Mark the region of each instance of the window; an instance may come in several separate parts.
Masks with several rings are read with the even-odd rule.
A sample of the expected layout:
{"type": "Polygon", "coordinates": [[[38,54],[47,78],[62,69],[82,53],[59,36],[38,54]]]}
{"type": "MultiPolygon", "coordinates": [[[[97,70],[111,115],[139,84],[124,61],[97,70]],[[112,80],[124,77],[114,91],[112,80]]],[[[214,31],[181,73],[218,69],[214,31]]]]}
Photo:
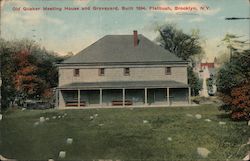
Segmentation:
{"type": "Polygon", "coordinates": [[[130,68],[124,68],[124,74],[125,76],[129,76],[130,74],[130,68]]]}
{"type": "Polygon", "coordinates": [[[99,71],[99,76],[104,76],[105,72],[105,69],[104,68],[100,68],[99,71]]]}
{"type": "Polygon", "coordinates": [[[78,69],[74,69],[74,75],[75,77],[79,77],[80,75],[80,70],[78,69]]]}
{"type": "Polygon", "coordinates": [[[165,74],[167,75],[171,75],[171,67],[166,67],[165,70],[165,74]]]}

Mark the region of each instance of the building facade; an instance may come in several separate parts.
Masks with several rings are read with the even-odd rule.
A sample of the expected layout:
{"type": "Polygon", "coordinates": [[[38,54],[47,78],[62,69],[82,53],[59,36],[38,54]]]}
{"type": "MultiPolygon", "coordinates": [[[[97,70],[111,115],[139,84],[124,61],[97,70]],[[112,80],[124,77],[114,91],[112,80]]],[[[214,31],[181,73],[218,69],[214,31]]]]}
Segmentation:
{"type": "Polygon", "coordinates": [[[135,106],[168,106],[176,104],[186,104],[190,103],[190,89],[187,82],[187,68],[188,62],[184,61],[151,41],[142,35],[138,35],[136,30],[133,35],[107,35],[62,63],[58,64],[59,72],[59,85],[57,89],[57,101],[56,108],[81,107],[86,107],[135,106]]]}

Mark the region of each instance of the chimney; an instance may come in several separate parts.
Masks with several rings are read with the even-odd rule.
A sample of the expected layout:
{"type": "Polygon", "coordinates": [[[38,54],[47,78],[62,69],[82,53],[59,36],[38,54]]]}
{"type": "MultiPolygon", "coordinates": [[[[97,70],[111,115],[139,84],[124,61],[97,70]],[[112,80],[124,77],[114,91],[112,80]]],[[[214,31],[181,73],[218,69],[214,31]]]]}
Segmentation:
{"type": "Polygon", "coordinates": [[[137,30],[135,30],[133,31],[134,43],[134,47],[138,46],[138,41],[139,43],[138,39],[138,35],[137,30]]]}

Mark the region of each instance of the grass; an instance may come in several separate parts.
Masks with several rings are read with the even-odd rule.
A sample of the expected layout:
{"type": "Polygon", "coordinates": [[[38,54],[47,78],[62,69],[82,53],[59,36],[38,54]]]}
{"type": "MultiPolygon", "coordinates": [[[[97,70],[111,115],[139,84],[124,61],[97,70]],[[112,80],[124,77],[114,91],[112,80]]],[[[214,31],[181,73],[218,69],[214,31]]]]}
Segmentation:
{"type": "Polygon", "coordinates": [[[237,152],[241,145],[246,143],[250,135],[250,127],[246,125],[246,122],[231,122],[223,113],[218,111],[216,105],[203,105],[198,107],[151,108],[101,109],[77,110],[49,110],[43,111],[35,110],[15,111],[4,115],[3,119],[0,123],[0,154],[8,158],[14,158],[20,160],[47,160],[51,158],[58,160],[59,151],[66,151],[66,158],[63,160],[82,160],[105,159],[134,160],[132,159],[145,160],[200,160],[203,158],[197,154],[197,147],[205,147],[211,152],[205,160],[213,159],[218,160],[226,160],[230,155],[232,160],[242,159],[250,149],[249,145],[243,147],[237,152]],[[34,123],[38,121],[41,116],[51,118],[35,127],[34,123]],[[194,117],[189,117],[185,114],[201,114],[203,118],[199,120],[194,117]],[[66,145],[66,139],[70,137],[74,139],[71,145],[66,145]],[[61,116],[65,113],[67,113],[66,117],[58,119],[52,119],[53,116],[61,116]],[[218,121],[224,121],[227,125],[219,125],[218,121]],[[99,115],[92,120],[89,118],[95,114],[99,115]],[[148,120],[149,123],[143,123],[143,120],[148,120]],[[172,137],[172,141],[168,141],[168,137],[172,137]],[[207,117],[211,122],[204,121],[207,117]]]}

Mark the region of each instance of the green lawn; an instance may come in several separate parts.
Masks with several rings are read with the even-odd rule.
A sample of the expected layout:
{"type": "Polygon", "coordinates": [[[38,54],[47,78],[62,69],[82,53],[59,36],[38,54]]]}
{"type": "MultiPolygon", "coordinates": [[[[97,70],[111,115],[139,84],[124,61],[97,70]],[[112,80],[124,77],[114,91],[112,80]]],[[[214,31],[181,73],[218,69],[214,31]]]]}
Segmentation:
{"type": "Polygon", "coordinates": [[[237,152],[241,145],[246,143],[250,135],[250,127],[246,125],[246,122],[233,122],[228,119],[224,113],[218,111],[216,105],[204,105],[197,107],[146,108],[102,109],[74,110],[54,110],[38,111],[28,110],[11,112],[5,115],[2,121],[0,121],[0,154],[8,158],[14,158],[20,160],[47,160],[51,158],[58,160],[59,151],[66,151],[66,160],[120,159],[121,160],[144,159],[155,160],[198,160],[203,158],[197,154],[197,147],[205,147],[211,152],[205,160],[213,159],[220,160],[226,160],[230,155],[232,159],[242,159],[250,149],[249,145],[243,147],[237,152]],[[36,126],[33,124],[38,121],[41,116],[51,119],[36,126]],[[186,116],[186,114],[201,114],[203,118],[199,119],[186,116]],[[66,139],[70,137],[74,139],[71,145],[66,144],[66,139]],[[53,116],[61,116],[67,113],[67,117],[54,119],[53,116]],[[99,115],[92,120],[89,118],[95,114],[99,115]],[[219,121],[226,122],[226,125],[219,125],[219,121]],[[210,119],[212,122],[206,122],[205,119],[210,119]],[[172,141],[168,141],[168,137],[172,137],[172,141]],[[148,120],[148,123],[143,123],[143,120],[148,120]]]}

